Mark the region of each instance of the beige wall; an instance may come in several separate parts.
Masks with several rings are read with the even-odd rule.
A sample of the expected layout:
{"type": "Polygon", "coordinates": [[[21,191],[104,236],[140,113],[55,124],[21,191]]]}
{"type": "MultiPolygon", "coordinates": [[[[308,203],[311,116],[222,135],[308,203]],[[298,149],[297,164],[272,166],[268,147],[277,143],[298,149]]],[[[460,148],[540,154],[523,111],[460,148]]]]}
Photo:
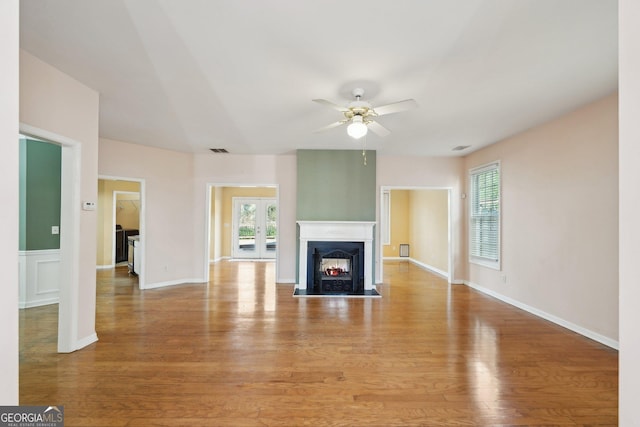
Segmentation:
{"type": "MultiPolygon", "coordinates": [[[[77,144],[74,150],[63,147],[62,159],[63,167],[63,182],[65,181],[65,165],[71,161],[70,152],[77,153],[79,169],[77,179],[69,185],[76,185],[80,200],[97,202],[97,181],[99,97],[98,93],[26,52],[20,51],[20,121],[23,125],[43,132],[36,135],[50,140],[52,135],[77,144]]],[[[77,319],[77,329],[76,337],[71,337],[69,343],[64,343],[68,351],[84,346],[96,340],[95,323],[96,272],[95,265],[97,247],[96,240],[97,211],[81,210],[81,203],[69,208],[72,216],[78,220],[70,221],[70,217],[62,218],[61,229],[61,238],[73,228],[77,228],[78,237],[75,243],[78,247],[72,250],[68,261],[64,259],[61,265],[68,263],[71,267],[64,281],[75,289],[61,293],[61,310],[67,313],[65,298],[74,298],[72,309],[77,313],[61,316],[62,330],[76,330],[71,324],[77,319]]],[[[66,196],[63,183],[63,200],[66,196]]]]}
{"type": "Polygon", "coordinates": [[[637,187],[640,182],[640,168],[637,163],[640,157],[640,83],[640,3],[636,0],[619,0],[620,32],[620,116],[619,170],[620,210],[620,286],[619,290],[620,312],[620,361],[619,426],[640,426],[640,413],[637,409],[638,396],[640,392],[640,335],[638,328],[640,317],[638,306],[640,299],[640,287],[637,282],[640,275],[640,228],[637,223],[640,216],[640,192],[637,187]]]}
{"type": "MultiPolygon", "coordinates": [[[[115,225],[113,221],[113,196],[115,191],[137,192],[139,201],[140,183],[136,182],[119,180],[110,180],[100,179],[98,182],[98,201],[97,210],[98,214],[97,225],[97,243],[96,266],[109,266],[113,264],[114,250],[113,244],[115,225]]],[[[135,223],[127,224],[122,228],[139,228],[139,212],[135,213],[136,218],[132,219],[135,223]]]]}
{"type": "Polygon", "coordinates": [[[196,254],[204,252],[204,246],[195,246],[195,233],[200,232],[194,225],[195,221],[204,219],[204,212],[194,210],[194,187],[192,178],[193,158],[192,154],[182,153],[102,138],[100,142],[99,171],[101,175],[108,176],[128,177],[143,180],[142,190],[143,196],[142,200],[145,229],[141,239],[144,255],[139,281],[140,287],[145,288],[189,282],[204,282],[202,271],[195,261],[196,254]]]}
{"type": "Polygon", "coordinates": [[[469,155],[464,166],[468,169],[497,160],[501,160],[502,208],[501,241],[502,270],[498,271],[470,263],[468,280],[472,283],[613,341],[618,340],[618,128],[617,95],[612,95],[550,122],[469,155]]]}
{"type": "Polygon", "coordinates": [[[19,27],[18,23],[19,5],[17,1],[1,1],[0,6],[0,56],[2,63],[0,70],[0,131],[0,139],[2,146],[2,156],[0,156],[0,169],[2,176],[0,180],[0,195],[3,207],[0,211],[0,265],[3,275],[0,286],[2,294],[0,301],[0,340],[2,347],[0,354],[0,405],[14,406],[19,404],[19,395],[18,374],[19,370],[18,315],[18,202],[18,151],[19,115],[18,111],[19,97],[18,89],[19,77],[19,27]]]}
{"type": "Polygon", "coordinates": [[[442,274],[448,274],[448,190],[414,190],[410,192],[409,207],[410,241],[411,259],[442,274]]]}
{"type": "MultiPolygon", "coordinates": [[[[204,214],[210,210],[207,204],[207,190],[211,184],[222,187],[255,186],[271,186],[276,188],[279,210],[278,214],[279,226],[278,257],[276,263],[276,280],[280,283],[296,283],[296,244],[296,155],[260,155],[252,156],[228,154],[224,155],[213,155],[209,153],[194,155],[193,178],[195,182],[195,204],[192,208],[196,214],[195,230],[206,230],[206,222],[211,219],[204,214]]],[[[196,247],[201,249],[194,253],[195,263],[208,266],[208,261],[204,256],[204,246],[210,244],[210,235],[198,232],[196,236],[196,247]]]]}

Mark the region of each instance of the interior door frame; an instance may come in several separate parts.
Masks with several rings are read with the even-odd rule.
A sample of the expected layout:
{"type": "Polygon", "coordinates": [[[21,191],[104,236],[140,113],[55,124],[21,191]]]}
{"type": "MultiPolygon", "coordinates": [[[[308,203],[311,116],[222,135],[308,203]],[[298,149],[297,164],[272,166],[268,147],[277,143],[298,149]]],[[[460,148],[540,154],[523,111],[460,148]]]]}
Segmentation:
{"type": "MultiPolygon", "coordinates": [[[[140,269],[138,272],[138,289],[145,289],[146,279],[145,269],[146,239],[146,184],[144,179],[118,176],[103,175],[99,175],[97,179],[101,180],[139,182],[140,209],[139,214],[139,261],[136,261],[136,265],[139,262],[140,269]]],[[[114,193],[112,218],[115,230],[115,193],[129,193],[131,192],[116,190],[114,193]]],[[[112,260],[115,261],[115,250],[114,233],[110,234],[112,249],[112,260]]]]}
{"type": "MultiPolygon", "coordinates": [[[[238,256],[239,254],[236,244],[239,234],[239,226],[237,216],[236,207],[237,203],[242,203],[242,201],[257,201],[256,216],[256,226],[262,228],[261,236],[266,236],[266,220],[263,209],[265,201],[273,201],[276,205],[276,216],[278,212],[277,198],[273,197],[261,197],[240,196],[236,197],[232,197],[232,231],[231,240],[232,244],[231,253],[233,258],[244,259],[242,258],[251,259],[253,257],[248,257],[238,256]]],[[[256,232],[255,247],[255,257],[252,259],[273,259],[277,256],[267,257],[261,256],[263,253],[263,244],[266,244],[266,240],[262,237],[259,242],[256,232]]],[[[277,226],[276,228],[276,236],[277,234],[277,226]]],[[[276,244],[276,252],[277,250],[277,242],[276,244]]]]}
{"type": "MultiPolygon", "coordinates": [[[[448,239],[447,270],[446,279],[450,285],[452,282],[453,273],[452,271],[454,263],[453,256],[453,248],[452,225],[453,221],[452,212],[452,188],[448,187],[418,186],[387,186],[380,186],[379,198],[380,202],[379,206],[380,224],[382,224],[382,220],[385,208],[383,201],[384,197],[384,193],[396,190],[421,191],[426,190],[434,190],[447,191],[447,206],[448,214],[447,235],[448,239]]],[[[382,236],[383,230],[379,230],[378,235],[378,244],[379,261],[379,276],[375,283],[382,283],[384,276],[384,259],[383,252],[385,244],[382,236]]],[[[433,272],[439,275],[439,273],[433,272]]],[[[390,221],[388,221],[390,226],[390,221]]]]}
{"type": "MultiPolygon", "coordinates": [[[[61,182],[60,235],[60,279],[58,313],[58,326],[57,349],[58,353],[69,353],[81,348],[78,337],[79,301],[78,302],[80,275],[80,210],[81,200],[80,195],[81,143],[70,138],[26,124],[20,122],[19,133],[29,136],[57,145],[61,147],[61,182]]],[[[15,135],[17,143],[19,135],[15,135]]]]}
{"type": "MultiPolygon", "coordinates": [[[[211,193],[213,188],[219,187],[223,188],[228,187],[266,187],[275,188],[276,194],[275,199],[278,207],[276,216],[278,228],[276,235],[276,239],[280,242],[280,197],[279,184],[265,183],[252,184],[248,183],[220,183],[208,182],[206,185],[204,216],[205,214],[205,235],[203,253],[205,254],[203,266],[203,275],[205,282],[209,282],[210,278],[210,240],[212,224],[211,217],[211,210],[212,200],[211,193]]],[[[279,278],[279,257],[280,245],[276,245],[275,270],[275,277],[279,278]]]]}

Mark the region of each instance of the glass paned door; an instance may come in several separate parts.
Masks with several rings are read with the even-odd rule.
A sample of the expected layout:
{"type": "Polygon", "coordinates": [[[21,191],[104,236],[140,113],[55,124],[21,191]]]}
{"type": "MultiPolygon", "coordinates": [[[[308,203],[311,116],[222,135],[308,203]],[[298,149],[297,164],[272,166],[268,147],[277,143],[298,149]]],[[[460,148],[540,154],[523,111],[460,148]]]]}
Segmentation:
{"type": "Polygon", "coordinates": [[[271,198],[234,198],[233,254],[233,258],[275,258],[277,243],[277,209],[276,200],[271,198]]]}

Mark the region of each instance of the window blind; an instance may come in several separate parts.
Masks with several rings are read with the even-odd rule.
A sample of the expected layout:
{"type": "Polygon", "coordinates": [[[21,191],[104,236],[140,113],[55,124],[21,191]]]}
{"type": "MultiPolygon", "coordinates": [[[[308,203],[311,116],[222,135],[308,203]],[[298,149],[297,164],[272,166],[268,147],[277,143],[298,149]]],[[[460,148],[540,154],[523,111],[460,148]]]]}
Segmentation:
{"type": "Polygon", "coordinates": [[[471,194],[470,201],[470,257],[495,262],[499,262],[500,246],[500,173],[498,162],[470,171],[471,194]]]}

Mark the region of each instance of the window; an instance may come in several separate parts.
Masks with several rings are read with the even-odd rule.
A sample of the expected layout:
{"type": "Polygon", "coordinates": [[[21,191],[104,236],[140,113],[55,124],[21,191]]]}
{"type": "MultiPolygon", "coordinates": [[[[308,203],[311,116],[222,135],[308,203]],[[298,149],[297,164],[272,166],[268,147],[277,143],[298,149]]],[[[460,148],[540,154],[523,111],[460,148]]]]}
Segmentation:
{"type": "Polygon", "coordinates": [[[470,261],[497,269],[500,269],[500,164],[496,162],[470,170],[470,234],[469,238],[470,256],[470,261]]]}

